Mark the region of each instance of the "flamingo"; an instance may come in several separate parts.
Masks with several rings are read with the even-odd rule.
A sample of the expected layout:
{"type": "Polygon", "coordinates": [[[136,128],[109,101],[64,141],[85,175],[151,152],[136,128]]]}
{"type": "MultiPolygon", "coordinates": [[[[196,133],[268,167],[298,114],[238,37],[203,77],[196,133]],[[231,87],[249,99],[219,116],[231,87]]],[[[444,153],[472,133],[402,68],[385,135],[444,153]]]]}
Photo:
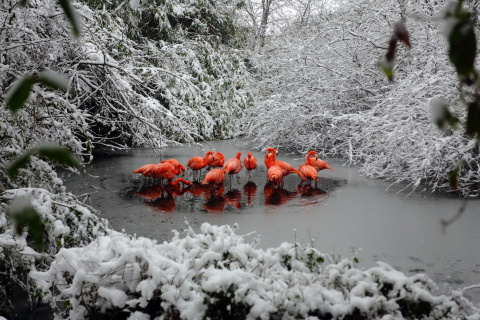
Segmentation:
{"type": "Polygon", "coordinates": [[[208,165],[213,168],[214,167],[223,167],[225,158],[223,154],[219,152],[216,152],[213,157],[214,157],[214,160],[208,165]]]}
{"type": "Polygon", "coordinates": [[[283,161],[277,160],[276,159],[276,154],[273,152],[269,153],[267,153],[265,157],[265,162],[267,166],[267,168],[271,168],[273,166],[279,166],[282,170],[283,177],[291,173],[294,173],[299,174],[297,170],[291,165],[283,161]]]}
{"type": "Polygon", "coordinates": [[[248,151],[247,157],[244,158],[244,163],[245,167],[249,172],[250,175],[250,171],[255,169],[256,168],[257,168],[258,163],[257,159],[253,156],[252,155],[250,151],[248,151]]]}
{"type": "Polygon", "coordinates": [[[175,159],[167,159],[169,160],[164,160],[160,162],[163,163],[169,163],[173,165],[175,169],[175,175],[177,175],[181,173],[183,177],[185,174],[185,167],[181,164],[175,159]]]}
{"type": "Polygon", "coordinates": [[[301,179],[302,179],[302,183],[301,181],[300,185],[305,181],[310,181],[310,184],[313,179],[315,182],[315,186],[317,185],[318,179],[318,173],[316,169],[313,166],[309,165],[301,165],[299,168],[298,172],[301,179]]]}
{"type": "Polygon", "coordinates": [[[242,167],[241,160],[240,161],[241,156],[241,152],[237,152],[237,153],[235,158],[231,158],[227,160],[223,167],[223,172],[230,175],[230,182],[231,184],[232,176],[233,174],[237,174],[241,171],[242,167]]]}
{"type": "MultiPolygon", "coordinates": [[[[168,182],[168,184],[172,185],[172,181],[175,176],[176,168],[170,163],[160,163],[151,167],[143,173],[144,175],[162,179],[166,179],[168,182]]],[[[188,180],[183,180],[186,181],[188,180]]]]}
{"type": "Polygon", "coordinates": [[[146,165],[145,165],[137,169],[133,170],[134,173],[143,173],[141,174],[145,175],[144,172],[149,170],[151,167],[157,165],[155,164],[148,164],[146,165]]]}
{"type": "Polygon", "coordinates": [[[221,185],[225,180],[225,175],[223,170],[219,168],[214,168],[209,171],[205,176],[203,182],[202,180],[202,184],[211,184],[217,186],[217,187],[221,185]]]}
{"type": "Polygon", "coordinates": [[[310,165],[315,168],[317,172],[321,170],[328,169],[332,171],[334,171],[326,162],[318,158],[318,156],[316,153],[316,151],[312,150],[307,153],[306,158],[305,164],[310,165]]]}
{"type": "Polygon", "coordinates": [[[283,177],[283,172],[282,168],[276,165],[272,165],[268,170],[267,173],[268,180],[273,183],[273,185],[277,187],[278,186],[282,183],[283,177]]]}
{"type": "Polygon", "coordinates": [[[214,161],[214,151],[208,151],[205,155],[204,159],[198,156],[194,157],[193,157],[188,161],[187,166],[195,172],[196,171],[200,171],[201,173],[201,169],[202,169],[213,161],[214,161]]]}
{"type": "Polygon", "coordinates": [[[268,147],[266,153],[264,157],[264,162],[268,170],[271,166],[272,166],[276,156],[278,154],[278,150],[270,147],[268,147]],[[274,158],[273,162],[271,159],[273,158],[269,158],[269,155],[272,154],[274,155],[273,160],[274,158]]]}
{"type": "Polygon", "coordinates": [[[184,183],[182,184],[187,185],[191,186],[192,184],[192,182],[184,179],[182,178],[177,178],[177,179],[169,184],[172,186],[176,186],[180,183],[184,183]]]}

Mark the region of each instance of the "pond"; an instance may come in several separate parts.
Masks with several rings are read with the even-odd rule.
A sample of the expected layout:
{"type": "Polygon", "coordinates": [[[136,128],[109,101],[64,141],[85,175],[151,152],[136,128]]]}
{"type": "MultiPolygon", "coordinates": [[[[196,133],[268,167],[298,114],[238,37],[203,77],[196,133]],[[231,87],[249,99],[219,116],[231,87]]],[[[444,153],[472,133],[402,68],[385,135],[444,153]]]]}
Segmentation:
{"type": "MultiPolygon", "coordinates": [[[[283,188],[275,190],[267,182],[263,153],[256,151],[251,152],[259,159],[259,168],[249,174],[245,169],[224,183],[224,192],[213,198],[196,184],[173,194],[164,193],[156,180],[133,173],[133,170],[147,164],[173,158],[185,165],[192,156],[204,156],[206,151],[214,149],[224,154],[226,159],[234,157],[237,151],[242,152],[242,163],[247,151],[234,140],[209,142],[199,146],[189,146],[164,149],[159,157],[150,150],[138,149],[97,156],[84,174],[64,174],[66,188],[100,211],[114,229],[162,241],[170,239],[172,229],[180,230],[185,228],[185,219],[196,231],[203,222],[220,225],[239,225],[238,234],[255,233],[247,238],[252,241],[259,240],[258,246],[262,248],[277,247],[283,242],[314,243],[320,251],[334,256],[351,258],[354,254],[361,260],[357,267],[366,269],[374,266],[376,261],[386,262],[406,274],[425,273],[439,285],[440,293],[480,283],[480,201],[458,199],[450,196],[411,192],[401,185],[392,185],[385,181],[365,178],[358,173],[358,168],[347,166],[344,161],[336,159],[324,159],[335,171],[324,170],[319,172],[320,180],[317,187],[297,187],[301,179],[295,175],[286,176],[283,188]],[[458,213],[465,204],[464,213],[458,213]]],[[[304,154],[279,154],[277,158],[298,167],[304,162],[304,154]]],[[[476,288],[466,294],[473,300],[480,303],[480,291],[476,288]]],[[[192,179],[192,173],[187,169],[186,179],[192,179]]]]}

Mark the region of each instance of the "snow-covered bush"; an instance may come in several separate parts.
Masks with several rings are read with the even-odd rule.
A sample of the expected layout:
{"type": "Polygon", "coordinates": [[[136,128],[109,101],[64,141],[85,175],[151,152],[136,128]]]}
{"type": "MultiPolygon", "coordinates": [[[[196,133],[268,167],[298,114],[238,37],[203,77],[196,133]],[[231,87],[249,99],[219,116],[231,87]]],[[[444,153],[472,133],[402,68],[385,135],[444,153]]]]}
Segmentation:
{"type": "Polygon", "coordinates": [[[32,138],[37,128],[50,128],[50,134],[39,137],[65,143],[73,139],[83,152],[89,152],[96,143],[124,147],[134,145],[145,145],[158,148],[171,144],[217,138],[228,138],[236,135],[238,119],[251,99],[246,89],[249,77],[242,51],[231,48],[238,43],[234,18],[238,6],[237,2],[217,1],[162,1],[158,3],[142,2],[134,12],[127,6],[106,10],[105,5],[92,1],[93,8],[82,2],[75,4],[83,30],[82,36],[78,42],[70,37],[68,23],[57,11],[56,3],[51,1],[29,1],[24,9],[15,3],[1,4],[0,19],[6,23],[0,30],[0,70],[1,104],[15,80],[26,74],[52,70],[66,77],[71,88],[67,94],[35,85],[33,94],[24,109],[30,119],[25,119],[25,125],[32,129],[32,138]]]}
{"type": "Polygon", "coordinates": [[[449,61],[446,42],[443,32],[441,13],[447,1],[387,1],[365,0],[338,4],[337,10],[321,13],[306,26],[293,26],[275,39],[261,62],[266,64],[263,70],[263,78],[259,83],[261,96],[245,116],[245,131],[254,145],[260,148],[274,146],[293,151],[304,152],[315,148],[321,155],[347,158],[353,164],[361,165],[363,174],[374,177],[409,183],[415,188],[423,185],[432,190],[449,190],[448,176],[458,163],[462,163],[458,187],[462,195],[478,195],[480,178],[478,145],[464,135],[465,129],[439,131],[430,116],[431,102],[442,98],[462,120],[466,115],[466,107],[458,90],[458,80],[455,70],[449,61]],[[412,46],[411,51],[399,44],[395,68],[395,81],[390,84],[377,65],[386,53],[393,25],[405,16],[412,46]]]}
{"type": "Polygon", "coordinates": [[[63,247],[81,246],[107,231],[106,222],[97,217],[96,212],[83,205],[65,190],[52,165],[38,154],[33,154],[16,177],[7,174],[8,167],[15,159],[45,142],[67,147],[88,162],[92,159],[92,151],[95,146],[126,148],[139,145],[160,148],[170,144],[217,138],[228,138],[236,135],[238,120],[251,98],[246,89],[249,76],[243,60],[243,52],[236,47],[240,44],[234,23],[238,2],[221,0],[213,1],[127,1],[118,4],[95,1],[82,1],[73,3],[83,32],[80,39],[72,39],[69,26],[56,0],[28,0],[23,8],[18,1],[1,2],[0,7],[0,194],[0,282],[9,284],[0,288],[0,310],[11,313],[10,294],[13,286],[18,286],[32,297],[33,293],[28,273],[31,268],[45,269],[51,256],[63,247]],[[7,109],[6,102],[16,80],[28,75],[33,77],[45,71],[53,71],[68,79],[69,92],[52,89],[35,82],[26,103],[14,114],[7,109]],[[23,196],[40,215],[40,224],[46,228],[42,248],[32,248],[32,230],[17,228],[7,212],[13,197],[23,196]],[[24,232],[23,236],[17,236],[16,231],[24,232]]]}
{"type": "Polygon", "coordinates": [[[455,319],[463,318],[479,319],[475,309],[457,292],[451,296],[435,295],[435,284],[423,274],[409,277],[383,263],[364,271],[356,268],[354,262],[347,259],[331,264],[327,263],[328,257],[312,247],[289,243],[284,243],[277,248],[262,250],[255,247],[256,240],[251,244],[246,241],[247,236],[236,235],[234,229],[228,226],[214,226],[204,223],[197,234],[189,225],[183,234],[176,231],[171,241],[161,243],[145,238],[135,238],[119,232],[100,237],[87,246],[81,248],[61,249],[47,271],[32,273],[38,285],[54,305],[62,301],[69,307],[62,313],[57,313],[57,319],[110,318],[114,316],[130,319],[224,319],[384,319],[455,319]]]}
{"type": "Polygon", "coordinates": [[[107,235],[109,231],[107,221],[98,217],[98,213],[77,200],[73,195],[65,193],[52,193],[45,189],[39,188],[23,188],[19,189],[4,190],[0,196],[0,276],[2,285],[0,287],[0,315],[14,315],[13,302],[19,296],[13,293],[21,291],[28,296],[28,301],[32,307],[41,300],[29,275],[31,270],[43,270],[49,267],[53,256],[62,248],[68,248],[86,245],[99,236],[107,235]],[[38,213],[44,226],[42,244],[35,244],[32,240],[29,230],[19,230],[12,218],[15,213],[31,207],[38,213]]]}

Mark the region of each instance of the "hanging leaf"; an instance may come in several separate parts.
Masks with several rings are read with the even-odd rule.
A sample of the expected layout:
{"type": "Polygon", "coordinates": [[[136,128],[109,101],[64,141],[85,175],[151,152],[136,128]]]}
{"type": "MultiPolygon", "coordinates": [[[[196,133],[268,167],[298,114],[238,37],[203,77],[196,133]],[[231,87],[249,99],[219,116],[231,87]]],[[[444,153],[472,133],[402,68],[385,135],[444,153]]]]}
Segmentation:
{"type": "Polygon", "coordinates": [[[35,149],[41,157],[42,156],[50,160],[59,164],[74,167],[79,167],[81,164],[79,160],[69,149],[65,147],[55,146],[50,146],[46,145],[44,146],[40,146],[35,149]]]}
{"type": "Polygon", "coordinates": [[[53,89],[68,90],[68,83],[69,83],[68,79],[61,75],[55,72],[51,71],[45,71],[40,74],[39,73],[38,81],[43,84],[53,89]]]}
{"type": "Polygon", "coordinates": [[[471,13],[462,9],[462,1],[457,3],[453,2],[449,3],[445,11],[446,31],[446,35],[449,45],[448,55],[450,60],[455,67],[461,81],[470,85],[472,82],[472,77],[475,73],[474,67],[477,48],[476,39],[474,29],[474,24],[471,18],[471,13]]]}
{"type": "Polygon", "coordinates": [[[20,108],[22,108],[25,103],[28,99],[32,88],[35,82],[35,75],[28,75],[21,79],[16,82],[12,87],[7,94],[7,104],[9,109],[15,114],[20,108]]]}
{"type": "Polygon", "coordinates": [[[378,61],[378,65],[382,70],[385,75],[389,81],[393,81],[394,72],[393,69],[393,64],[384,60],[380,60],[382,61],[378,61]]]}
{"type": "Polygon", "coordinates": [[[66,16],[69,21],[72,28],[72,33],[75,38],[78,38],[80,35],[80,25],[78,19],[77,20],[77,15],[74,9],[71,4],[70,0],[58,0],[66,16]]]}
{"type": "Polygon", "coordinates": [[[43,243],[43,239],[45,228],[40,216],[36,210],[30,204],[25,206],[18,206],[12,204],[12,206],[8,208],[8,213],[12,220],[15,228],[15,232],[20,235],[22,234],[25,228],[28,228],[28,232],[31,237],[33,241],[37,246],[41,246],[43,243]]]}
{"type": "Polygon", "coordinates": [[[25,167],[29,164],[31,152],[25,152],[25,153],[16,158],[8,167],[7,170],[8,175],[13,179],[15,179],[18,174],[20,169],[25,167]]]}
{"type": "Polygon", "coordinates": [[[394,33],[397,38],[404,43],[407,47],[411,48],[411,44],[409,38],[409,34],[407,29],[403,20],[401,20],[395,24],[394,29],[394,33]]]}
{"type": "Polygon", "coordinates": [[[476,101],[480,98],[477,98],[477,100],[473,102],[468,104],[468,110],[466,124],[466,132],[468,135],[473,137],[476,133],[478,138],[480,135],[480,101],[476,101]]]}

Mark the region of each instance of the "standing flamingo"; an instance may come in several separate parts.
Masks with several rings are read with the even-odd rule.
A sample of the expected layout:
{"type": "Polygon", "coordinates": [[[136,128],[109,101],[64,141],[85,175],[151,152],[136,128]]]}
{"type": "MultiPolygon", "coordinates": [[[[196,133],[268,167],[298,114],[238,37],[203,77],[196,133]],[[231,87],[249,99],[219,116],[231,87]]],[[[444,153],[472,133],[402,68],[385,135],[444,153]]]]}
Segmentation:
{"type": "Polygon", "coordinates": [[[265,163],[267,167],[267,168],[271,168],[273,166],[279,166],[282,170],[283,177],[291,173],[295,173],[298,174],[298,171],[291,165],[283,161],[277,160],[276,159],[276,153],[272,152],[271,153],[267,153],[265,156],[265,163]]]}
{"type": "Polygon", "coordinates": [[[247,157],[244,158],[244,164],[246,169],[250,171],[250,170],[254,170],[258,166],[258,162],[256,158],[252,155],[250,151],[248,151],[247,157]]]}
{"type": "Polygon", "coordinates": [[[299,174],[302,180],[300,184],[300,185],[303,184],[304,181],[310,181],[310,184],[313,179],[315,182],[315,187],[317,186],[318,178],[318,173],[316,169],[310,165],[301,165],[298,170],[299,174]]]}
{"type": "Polygon", "coordinates": [[[274,186],[277,187],[282,183],[283,179],[283,172],[282,168],[276,165],[273,165],[268,169],[267,174],[268,180],[273,183],[274,186]]]}
{"type": "Polygon", "coordinates": [[[237,152],[236,156],[235,158],[231,158],[227,160],[223,167],[223,172],[230,175],[230,182],[231,184],[233,174],[237,174],[241,171],[242,167],[241,160],[241,152],[237,152]]]}
{"type": "Polygon", "coordinates": [[[216,152],[213,157],[214,157],[214,160],[208,165],[213,168],[216,167],[223,167],[225,158],[223,154],[219,152],[216,152]]]}
{"type": "Polygon", "coordinates": [[[270,147],[268,149],[267,147],[266,153],[264,157],[264,162],[268,170],[271,166],[272,166],[277,154],[278,154],[278,150],[270,147]],[[269,155],[273,154],[273,158],[269,155]]]}
{"type": "Polygon", "coordinates": [[[219,186],[225,181],[225,175],[223,170],[219,168],[214,168],[209,171],[205,176],[203,182],[202,180],[202,184],[212,184],[218,187],[219,186]]]}
{"type": "Polygon", "coordinates": [[[175,169],[175,174],[177,175],[181,173],[183,177],[185,174],[185,167],[181,164],[175,159],[167,159],[169,160],[164,160],[160,162],[163,163],[169,163],[173,165],[175,169]]]}
{"type": "Polygon", "coordinates": [[[168,163],[162,163],[154,165],[153,165],[143,172],[143,175],[162,179],[167,179],[169,183],[170,184],[175,175],[175,168],[172,164],[168,163]]]}
{"type": "Polygon", "coordinates": [[[134,173],[142,173],[144,175],[145,171],[148,171],[151,167],[157,165],[155,164],[149,164],[145,165],[137,169],[133,170],[134,173]]]}
{"type": "Polygon", "coordinates": [[[193,157],[188,161],[187,166],[195,172],[195,171],[199,171],[199,176],[202,169],[213,161],[214,161],[214,151],[208,151],[205,155],[204,159],[198,156],[194,157],[193,157]]]}
{"type": "Polygon", "coordinates": [[[328,169],[332,171],[334,171],[326,162],[318,158],[318,156],[316,153],[316,151],[312,150],[307,153],[305,164],[310,165],[315,168],[317,172],[321,170],[328,169]]]}
{"type": "Polygon", "coordinates": [[[218,168],[214,168],[209,171],[205,176],[203,182],[202,180],[202,185],[208,184],[209,185],[213,186],[209,193],[205,192],[205,196],[208,200],[209,197],[212,198],[223,195],[223,183],[225,180],[225,175],[222,169],[218,168]]]}

